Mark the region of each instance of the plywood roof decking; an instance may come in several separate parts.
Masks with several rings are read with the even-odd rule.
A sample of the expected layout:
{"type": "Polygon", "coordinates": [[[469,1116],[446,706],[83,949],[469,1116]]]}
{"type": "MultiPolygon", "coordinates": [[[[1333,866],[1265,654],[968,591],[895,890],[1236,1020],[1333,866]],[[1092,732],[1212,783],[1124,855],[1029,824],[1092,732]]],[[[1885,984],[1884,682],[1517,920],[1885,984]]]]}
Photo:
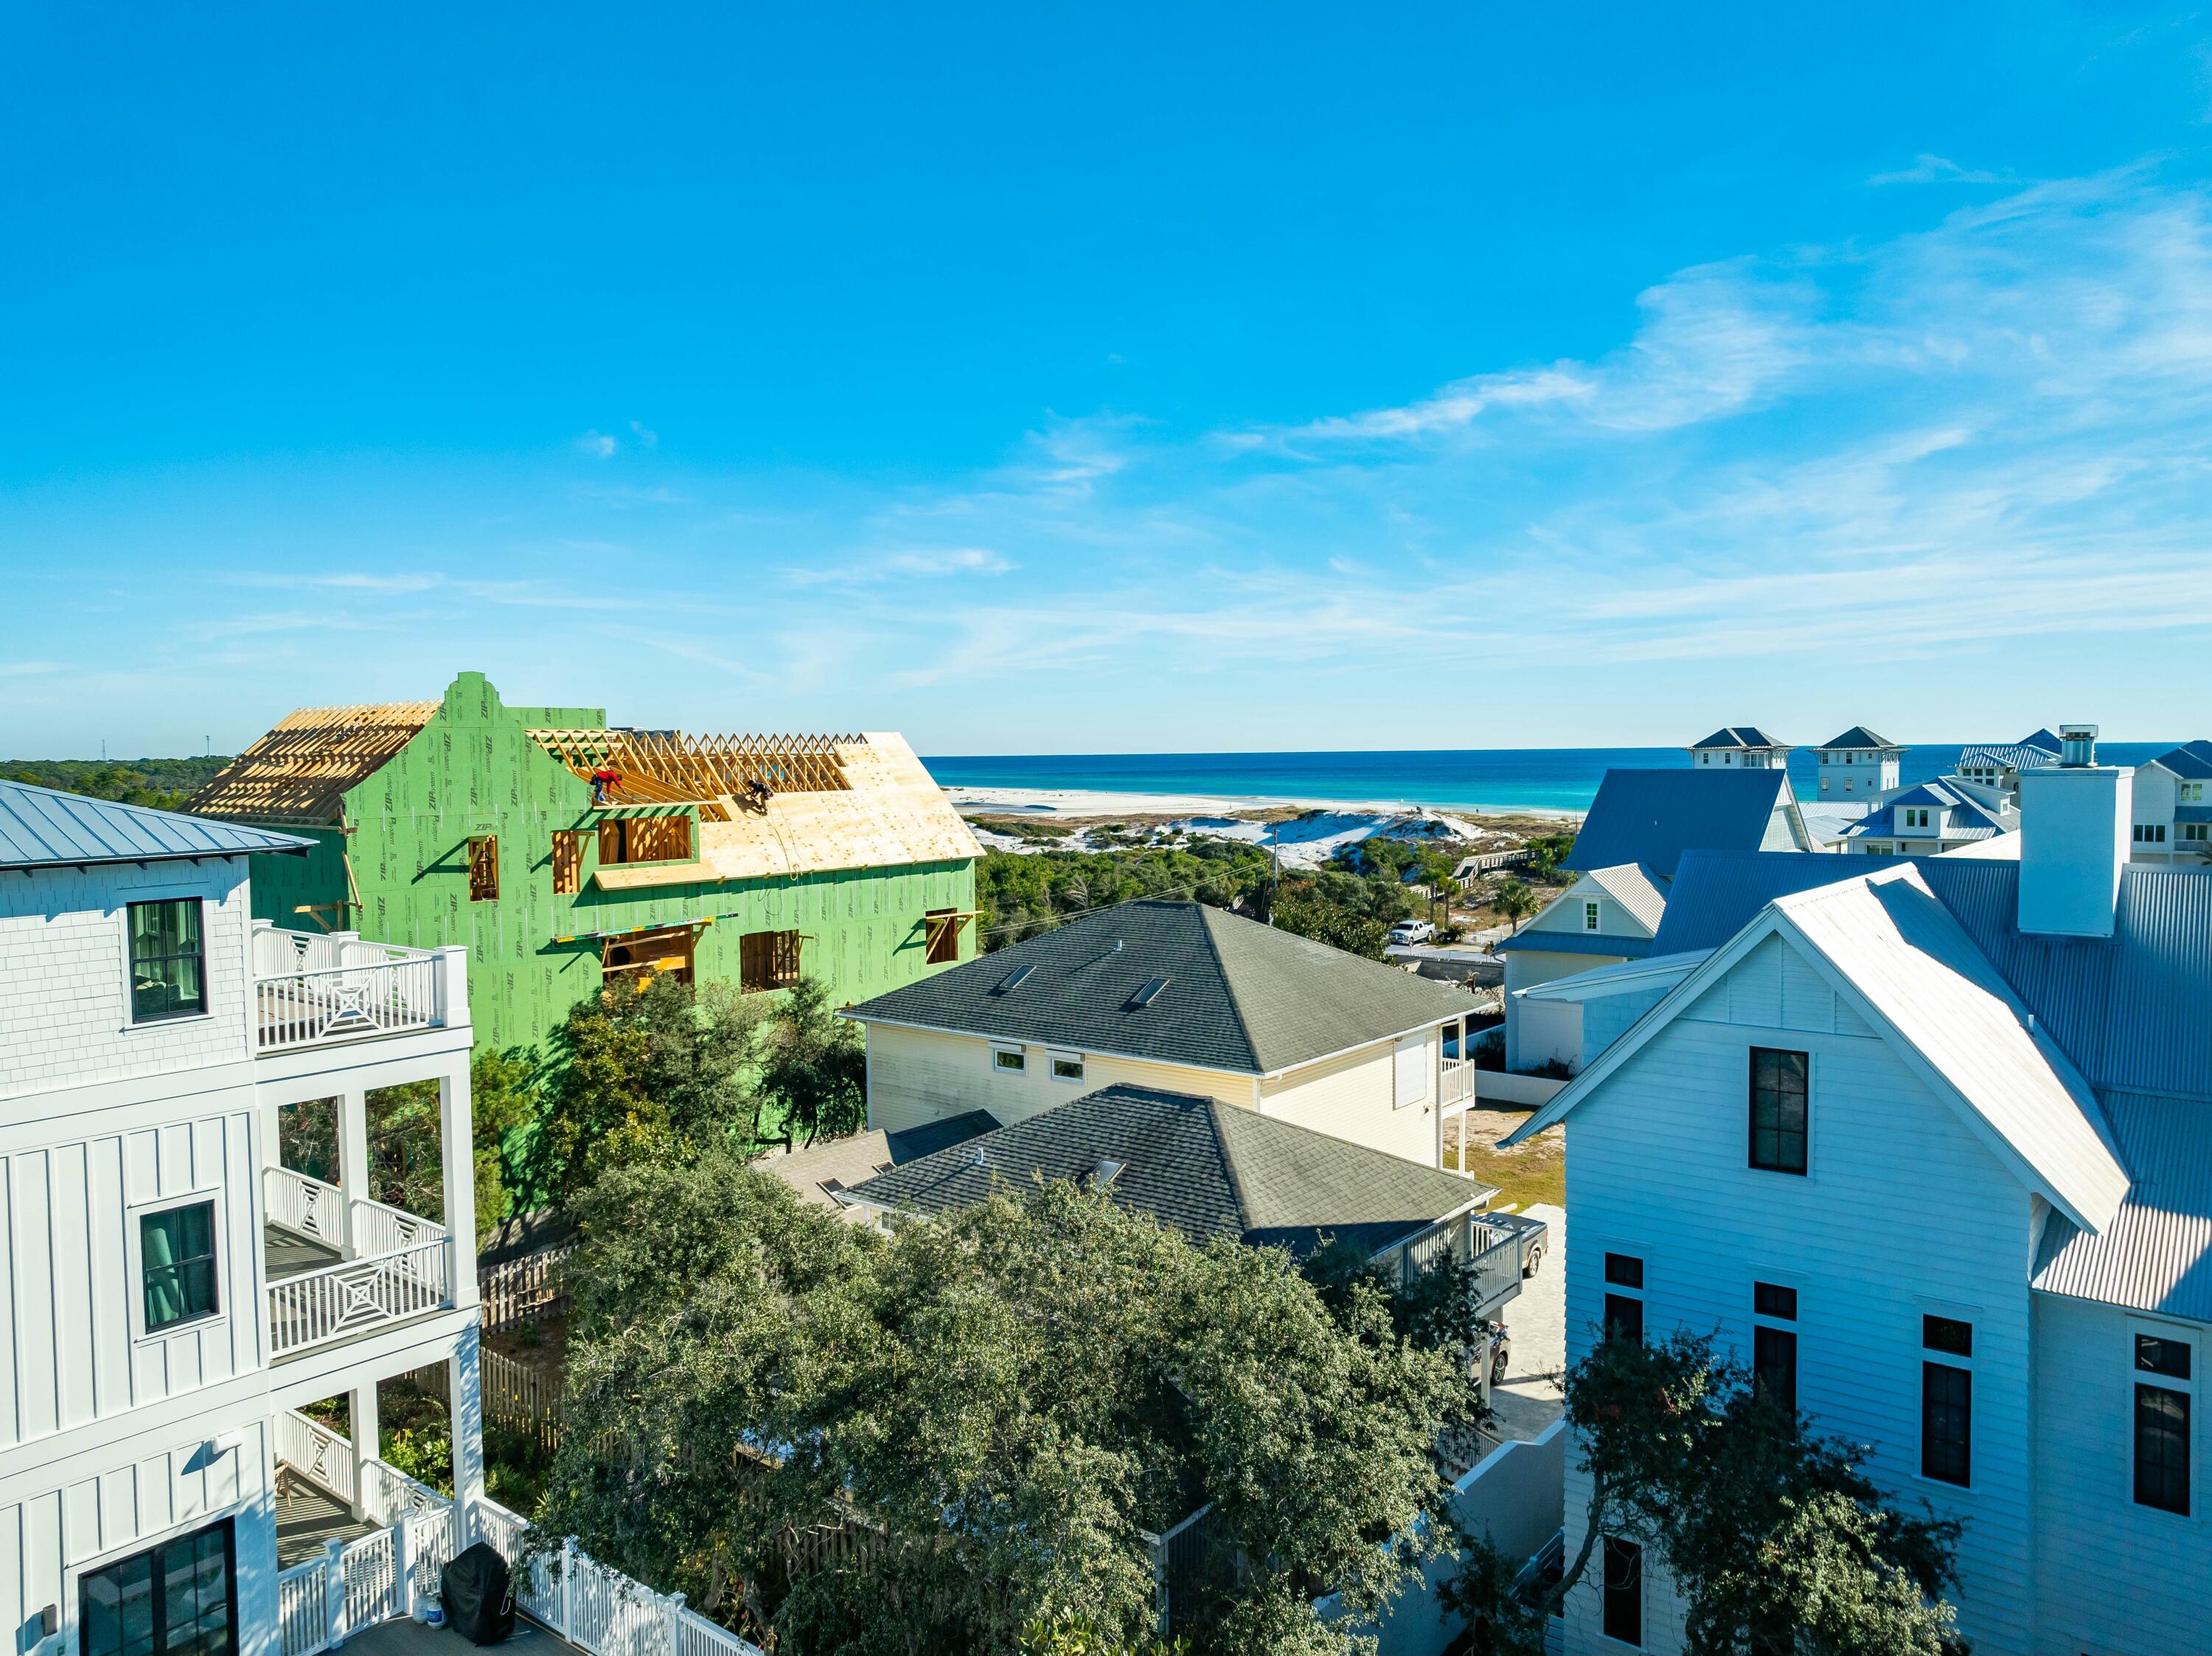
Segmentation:
{"type": "Polygon", "coordinates": [[[188,814],[240,820],[327,823],[339,819],[344,793],[373,775],[422,729],[442,704],[435,701],[302,708],[292,713],[195,793],[182,808],[188,814]]]}
{"type": "Polygon", "coordinates": [[[710,820],[703,810],[699,828],[699,859],[696,864],[601,867],[593,878],[599,889],[614,891],[921,863],[973,860],[981,853],[972,834],[904,739],[895,733],[872,732],[856,738],[836,738],[833,754],[845,786],[836,791],[775,792],[762,809],[734,810],[723,821],[710,820]]]}

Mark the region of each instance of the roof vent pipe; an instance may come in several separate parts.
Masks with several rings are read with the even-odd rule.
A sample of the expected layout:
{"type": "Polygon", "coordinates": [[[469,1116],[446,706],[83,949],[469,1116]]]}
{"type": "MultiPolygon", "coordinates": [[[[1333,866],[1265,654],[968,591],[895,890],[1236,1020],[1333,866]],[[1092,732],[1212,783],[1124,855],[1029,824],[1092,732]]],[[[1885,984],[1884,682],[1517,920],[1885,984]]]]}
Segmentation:
{"type": "Polygon", "coordinates": [[[1113,942],[1113,952],[1121,952],[1123,949],[1123,941],[1117,937],[1113,942]]]}

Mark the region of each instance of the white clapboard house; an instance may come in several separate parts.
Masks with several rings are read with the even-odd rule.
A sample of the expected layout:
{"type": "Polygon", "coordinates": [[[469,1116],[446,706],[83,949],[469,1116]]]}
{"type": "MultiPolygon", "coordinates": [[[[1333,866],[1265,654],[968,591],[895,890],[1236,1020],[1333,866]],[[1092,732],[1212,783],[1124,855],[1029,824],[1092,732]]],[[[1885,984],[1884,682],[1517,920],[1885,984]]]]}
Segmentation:
{"type": "MultiPolygon", "coordinates": [[[[309,1656],[436,1594],[442,1564],[473,1539],[520,1559],[525,1524],[483,1496],[465,950],[389,948],[342,933],[297,934],[250,919],[248,856],[308,849],[290,835],[0,782],[0,1616],[20,1652],[54,1656],[309,1656]],[[368,1183],[366,1095],[384,1086],[434,1082],[441,1105],[443,1212],[410,1213],[374,1199],[368,1183]],[[445,1391],[453,1406],[453,1491],[430,1490],[376,1455],[376,1385],[404,1374],[445,1391]],[[279,1116],[287,1105],[336,1100],[341,1183],[331,1186],[281,1163],[279,1116]],[[349,1402],[345,1432],[300,1411],[337,1398],[349,1402]]],[[[598,1566],[580,1562],[557,1587],[542,1568],[523,1582],[525,1606],[611,1652],[617,1618],[646,1616],[700,1656],[752,1648],[598,1566]]]]}
{"type": "MultiPolygon", "coordinates": [[[[2202,1389],[2212,1335],[2212,876],[2130,864],[2130,773],[2098,764],[2084,736],[2054,765],[2021,769],[2020,858],[1851,859],[1750,855],[1686,857],[1652,955],[1594,974],[1585,986],[1583,1069],[1515,1138],[1565,1121],[1568,1191],[1567,1360],[1576,1362],[1601,1338],[1712,1330],[1819,1429],[1871,1447],[1870,1473],[1900,1501],[1960,1520],[1960,1629],[1978,1652],[2144,1656],[2212,1649],[2212,1549],[2202,1389]]],[[[1569,1604],[1565,1646],[1571,1652],[1680,1649],[1680,1611],[1661,1571],[1611,1538],[1569,1604]]],[[[1587,1495],[1570,1457],[1565,1550],[1577,1555],[1587,1495]]]]}

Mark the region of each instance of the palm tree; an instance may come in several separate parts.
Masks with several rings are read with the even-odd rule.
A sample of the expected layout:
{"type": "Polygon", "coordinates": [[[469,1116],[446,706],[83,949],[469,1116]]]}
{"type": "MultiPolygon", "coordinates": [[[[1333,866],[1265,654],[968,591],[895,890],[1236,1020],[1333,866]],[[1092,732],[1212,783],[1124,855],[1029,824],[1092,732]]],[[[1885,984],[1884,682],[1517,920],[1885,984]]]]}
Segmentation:
{"type": "Polygon", "coordinates": [[[1526,883],[1516,878],[1507,877],[1500,883],[1492,897],[1491,905],[1495,911],[1508,919],[1516,933],[1521,922],[1535,911],[1539,906],[1536,895],[1526,883]]]}

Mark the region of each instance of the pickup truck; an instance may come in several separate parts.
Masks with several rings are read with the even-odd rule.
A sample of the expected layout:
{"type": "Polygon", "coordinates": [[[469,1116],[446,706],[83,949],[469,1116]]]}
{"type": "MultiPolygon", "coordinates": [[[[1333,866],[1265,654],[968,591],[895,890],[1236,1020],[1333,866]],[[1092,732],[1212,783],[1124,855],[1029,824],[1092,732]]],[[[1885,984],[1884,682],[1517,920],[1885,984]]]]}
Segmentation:
{"type": "Polygon", "coordinates": [[[1497,1231],[1515,1236],[1519,1240],[1521,1275],[1524,1278],[1534,1277],[1548,1246],[1548,1228],[1543,1221],[1524,1213],[1486,1212],[1477,1216],[1478,1222],[1497,1231]]]}
{"type": "Polygon", "coordinates": [[[1430,940],[1435,936],[1435,928],[1429,921],[1418,919],[1407,919],[1397,923],[1389,931],[1389,940],[1391,943],[1403,946],[1420,943],[1430,940]]]}

